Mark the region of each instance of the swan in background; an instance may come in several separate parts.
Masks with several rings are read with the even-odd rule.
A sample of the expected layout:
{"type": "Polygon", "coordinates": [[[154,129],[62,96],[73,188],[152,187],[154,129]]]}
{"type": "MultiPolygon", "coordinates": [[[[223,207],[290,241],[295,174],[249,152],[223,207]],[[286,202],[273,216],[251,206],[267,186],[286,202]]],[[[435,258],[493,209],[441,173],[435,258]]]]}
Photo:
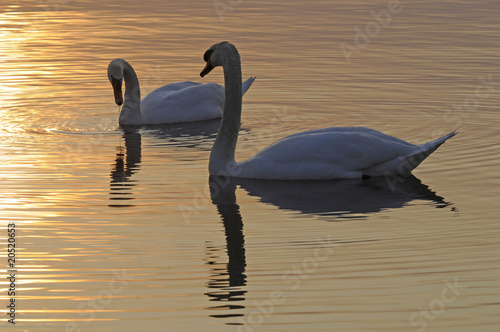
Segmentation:
{"type": "Polygon", "coordinates": [[[386,176],[407,175],[444,142],[455,135],[456,131],[450,133],[430,142],[420,145],[415,145],[372,129],[360,127],[334,127],[297,133],[281,139],[244,161],[235,162],[235,152],[240,124],[242,106],[241,69],[240,57],[235,46],[227,42],[221,42],[210,47],[204,54],[206,65],[200,74],[204,78],[214,67],[223,66],[225,85],[225,97],[223,114],[221,124],[211,152],[209,163],[209,173],[213,175],[260,179],[293,180],[344,179],[378,176],[386,176]]]}
{"type": "MultiPolygon", "coordinates": [[[[136,73],[130,64],[124,60],[120,58],[111,61],[108,67],[108,78],[113,88],[116,105],[123,105],[119,118],[119,125],[133,125],[156,124],[187,122],[221,118],[224,98],[224,87],[214,83],[203,84],[189,81],[169,84],[155,90],[141,100],[139,83],[136,73]],[[122,94],[122,84],[125,80],[125,101],[122,94]]],[[[243,94],[249,89],[256,77],[252,77],[243,83],[243,94]]]]}

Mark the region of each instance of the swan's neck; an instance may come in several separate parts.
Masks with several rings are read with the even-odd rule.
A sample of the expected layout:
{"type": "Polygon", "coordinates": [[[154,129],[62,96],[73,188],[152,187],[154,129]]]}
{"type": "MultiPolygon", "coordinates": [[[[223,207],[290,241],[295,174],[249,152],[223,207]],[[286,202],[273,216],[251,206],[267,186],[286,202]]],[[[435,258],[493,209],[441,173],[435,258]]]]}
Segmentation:
{"type": "Polygon", "coordinates": [[[124,102],[120,116],[119,123],[124,125],[131,124],[142,124],[142,118],[140,104],[141,99],[139,81],[135,72],[131,65],[127,62],[123,60],[123,77],[125,84],[125,91],[124,102]]]}
{"type": "Polygon", "coordinates": [[[241,120],[242,100],[242,80],[240,58],[236,48],[228,45],[221,60],[224,73],[225,96],[222,120],[215,142],[210,155],[209,170],[211,174],[224,175],[234,175],[235,169],[235,152],[241,120]]]}

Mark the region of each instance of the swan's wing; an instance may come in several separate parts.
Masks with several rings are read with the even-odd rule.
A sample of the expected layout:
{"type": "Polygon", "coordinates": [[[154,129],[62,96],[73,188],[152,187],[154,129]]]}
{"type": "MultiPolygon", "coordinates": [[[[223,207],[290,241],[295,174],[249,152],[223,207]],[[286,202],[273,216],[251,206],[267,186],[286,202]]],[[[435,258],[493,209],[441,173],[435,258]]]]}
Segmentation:
{"type": "Polygon", "coordinates": [[[147,96],[141,102],[141,111],[146,123],[151,124],[183,122],[206,120],[221,117],[224,97],[224,90],[223,86],[213,83],[204,84],[193,82],[183,82],[170,84],[155,90],[147,96]]]}
{"type": "Polygon", "coordinates": [[[156,89],[149,94],[150,95],[159,94],[157,93],[164,94],[173,93],[177,92],[177,91],[196,86],[200,86],[204,85],[203,83],[188,81],[183,81],[185,82],[180,82],[172,83],[165,85],[156,89]]]}
{"type": "Polygon", "coordinates": [[[246,92],[250,87],[254,81],[256,77],[250,77],[250,78],[246,80],[246,81],[242,83],[242,90],[243,96],[246,92]]]}
{"type": "Polygon", "coordinates": [[[384,164],[410,154],[419,147],[371,129],[354,128],[329,128],[296,134],[284,138],[271,145],[247,160],[241,163],[242,177],[285,179],[310,179],[355,178],[365,175],[370,168],[380,164],[384,164]]]}
{"type": "Polygon", "coordinates": [[[376,130],[370,128],[362,127],[331,127],[327,128],[324,128],[306,131],[293,134],[282,139],[289,139],[287,138],[309,135],[313,134],[332,133],[352,133],[372,135],[380,138],[384,140],[388,140],[396,142],[405,145],[413,146],[413,145],[399,138],[388,135],[376,130]]]}
{"type": "MultiPolygon", "coordinates": [[[[145,97],[141,102],[141,111],[145,124],[156,124],[198,121],[219,118],[222,116],[224,97],[224,86],[214,83],[209,83],[205,84],[188,81],[169,84],[155,90],[145,97]]],[[[250,77],[247,81],[243,82],[243,94],[247,91],[255,80],[255,77],[250,77]]]]}

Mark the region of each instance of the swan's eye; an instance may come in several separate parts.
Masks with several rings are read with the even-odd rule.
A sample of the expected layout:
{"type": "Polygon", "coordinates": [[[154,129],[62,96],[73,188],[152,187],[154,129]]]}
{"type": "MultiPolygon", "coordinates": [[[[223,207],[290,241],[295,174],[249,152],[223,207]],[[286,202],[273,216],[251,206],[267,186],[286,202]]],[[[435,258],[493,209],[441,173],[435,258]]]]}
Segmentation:
{"type": "Polygon", "coordinates": [[[210,57],[213,52],[213,51],[214,50],[210,49],[206,51],[203,57],[204,61],[207,62],[209,61],[210,57]]]}

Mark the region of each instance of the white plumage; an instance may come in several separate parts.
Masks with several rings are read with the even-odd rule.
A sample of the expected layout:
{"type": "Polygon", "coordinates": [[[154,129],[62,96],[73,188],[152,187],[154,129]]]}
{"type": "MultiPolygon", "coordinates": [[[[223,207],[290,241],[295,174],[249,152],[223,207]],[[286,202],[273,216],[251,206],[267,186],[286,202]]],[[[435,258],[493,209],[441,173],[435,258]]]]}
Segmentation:
{"type": "MultiPolygon", "coordinates": [[[[187,122],[221,118],[224,98],[224,86],[213,83],[204,84],[190,81],[168,84],[153,91],[141,100],[139,83],[136,73],[130,64],[122,59],[115,59],[108,65],[108,77],[113,87],[115,95],[115,102],[119,105],[123,104],[119,119],[119,125],[133,125],[156,124],[187,122]],[[125,80],[125,101],[122,95],[121,86],[125,80]]],[[[252,77],[243,84],[244,93],[249,88],[255,79],[252,77]]]]}
{"type": "Polygon", "coordinates": [[[222,121],[210,158],[209,171],[213,175],[260,179],[291,180],[346,179],[374,176],[407,175],[444,142],[455,135],[455,131],[433,141],[420,145],[415,145],[372,129],[360,127],[336,127],[307,131],[291,135],[277,141],[248,159],[238,163],[234,158],[241,113],[241,68],[238,52],[234,46],[226,42],[222,42],[211,47],[204,55],[207,65],[200,75],[204,76],[216,66],[223,66],[226,85],[225,102],[222,121]]]}
{"type": "Polygon", "coordinates": [[[436,140],[422,145],[414,145],[372,129],[360,127],[334,127],[303,132],[286,137],[272,144],[248,159],[240,163],[240,174],[235,176],[250,178],[275,179],[338,179],[359,178],[365,176],[407,175],[448,138],[454,136],[456,132],[451,133],[436,140]]]}

